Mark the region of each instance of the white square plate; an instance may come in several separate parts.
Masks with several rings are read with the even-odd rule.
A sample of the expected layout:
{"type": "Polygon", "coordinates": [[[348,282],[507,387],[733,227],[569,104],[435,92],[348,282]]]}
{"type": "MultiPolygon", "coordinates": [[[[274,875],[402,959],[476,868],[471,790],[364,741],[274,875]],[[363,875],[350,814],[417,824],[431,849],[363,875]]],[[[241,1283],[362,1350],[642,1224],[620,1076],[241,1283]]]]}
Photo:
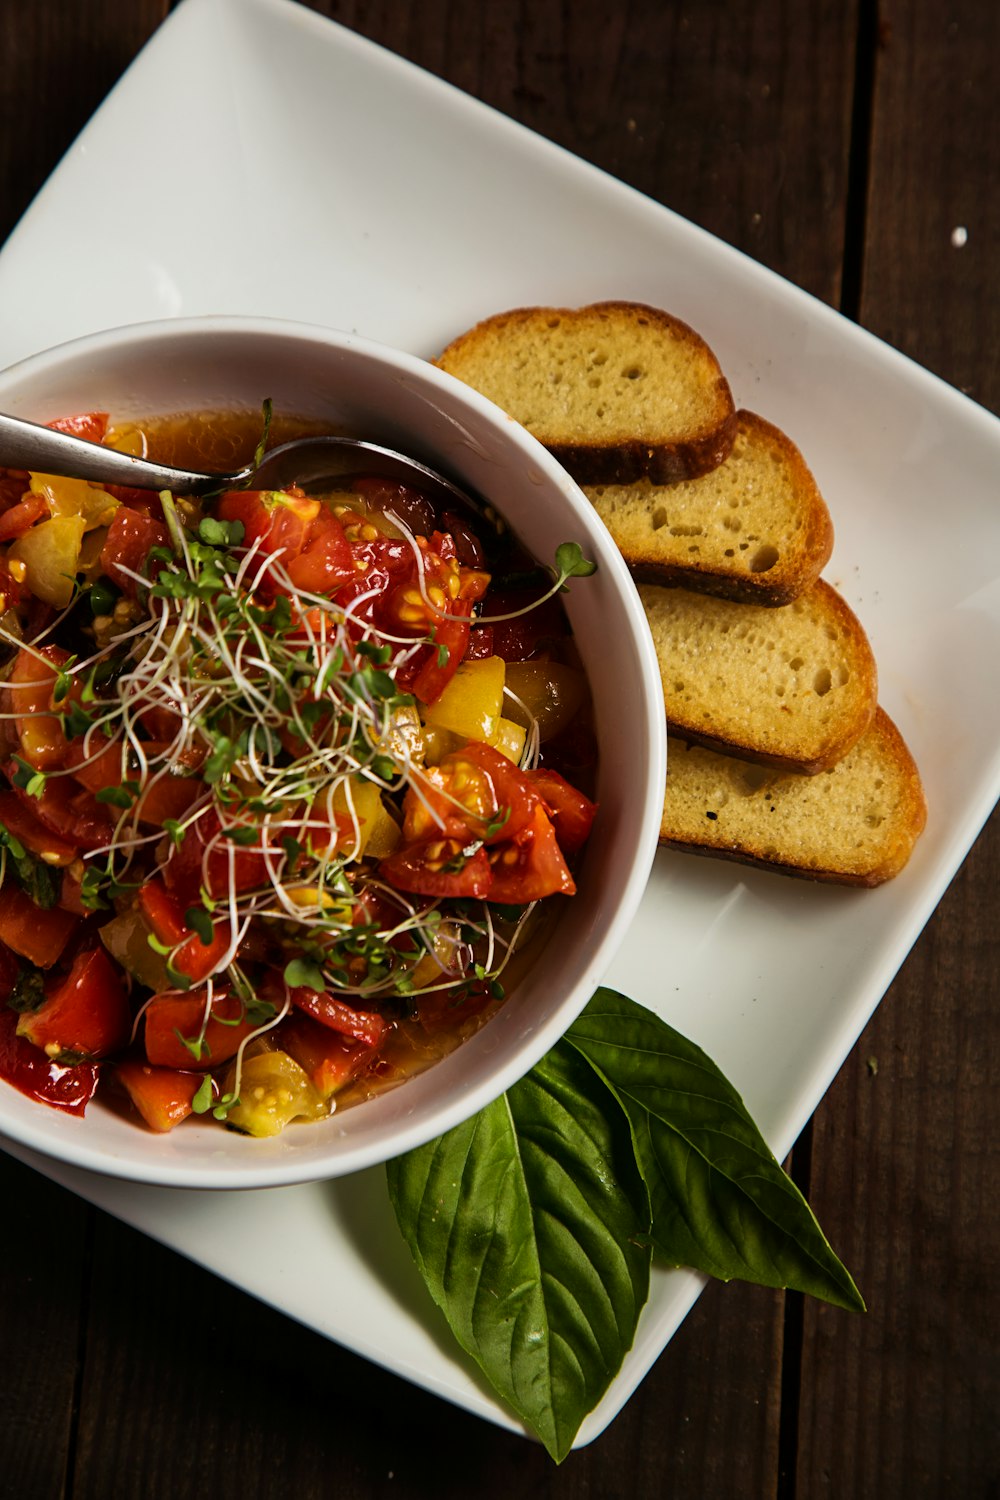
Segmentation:
{"type": "MultiPolygon", "coordinates": [[[[86,331],[150,318],[209,313],[265,313],[352,330],[427,357],[485,314],[516,305],[632,298],[665,307],[698,328],[717,352],[739,403],[781,425],[804,451],[832,510],[838,541],[827,575],[862,617],[881,667],[881,701],[910,743],[926,783],[930,820],[909,867],[891,884],[869,893],[816,886],[663,852],[629,939],[607,980],[699,1042],[737,1084],[779,1159],[811,1116],[1000,794],[1000,694],[994,691],[1000,654],[1000,421],[838,315],[698,229],[453,89],[288,0],[183,0],[99,111],[0,253],[0,365],[86,331]],[[102,211],[112,188],[135,213],[102,211]]],[[[395,1228],[379,1170],[329,1184],[257,1194],[181,1193],[92,1177],[14,1152],[82,1195],[328,1336],[480,1415],[518,1430],[442,1333],[395,1228]]],[[[620,1408],[672,1335],[701,1287],[693,1274],[657,1272],[634,1350],[577,1441],[590,1442],[620,1408]]]]}

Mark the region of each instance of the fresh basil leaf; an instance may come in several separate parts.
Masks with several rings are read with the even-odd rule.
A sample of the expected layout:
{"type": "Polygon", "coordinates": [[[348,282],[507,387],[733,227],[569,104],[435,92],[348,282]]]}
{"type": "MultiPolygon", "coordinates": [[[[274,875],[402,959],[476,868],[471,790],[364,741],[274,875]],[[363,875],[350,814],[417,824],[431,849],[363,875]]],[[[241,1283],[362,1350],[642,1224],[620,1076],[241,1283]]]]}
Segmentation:
{"type": "Polygon", "coordinates": [[[617,1096],[631,1123],[636,1156],[651,1197],[653,1243],[672,1264],[689,1266],[725,1281],[736,1278],[766,1286],[798,1290],[850,1310],[864,1310],[864,1303],[853,1280],[830,1247],[807,1203],[771,1153],[738,1093],[704,1052],[646,1009],[610,989],[600,989],[565,1038],[584,1055],[617,1096]]]}
{"type": "Polygon", "coordinates": [[[649,1283],[648,1199],[636,1168],[626,1119],[595,1071],[569,1046],[560,1042],[523,1080],[470,1121],[387,1165],[390,1194],[398,1222],[427,1286],[459,1342],[558,1463],[568,1453],[581,1421],[605,1393],[631,1344],[649,1283]]]}

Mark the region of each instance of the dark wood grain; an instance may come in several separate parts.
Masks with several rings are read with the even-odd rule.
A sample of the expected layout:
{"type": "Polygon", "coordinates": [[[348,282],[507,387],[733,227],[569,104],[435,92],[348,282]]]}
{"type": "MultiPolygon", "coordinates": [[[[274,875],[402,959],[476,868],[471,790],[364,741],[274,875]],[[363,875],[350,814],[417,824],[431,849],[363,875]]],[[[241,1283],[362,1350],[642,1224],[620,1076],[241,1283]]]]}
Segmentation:
{"type": "Polygon", "coordinates": [[[29,1169],[0,1156],[0,1191],[4,1208],[2,1291],[0,1298],[0,1353],[3,1363],[0,1409],[0,1494],[42,1500],[62,1494],[67,1471],[73,1459],[74,1407],[81,1364],[84,1313],[87,1297],[94,1212],[75,1197],[59,1192],[29,1169]]]}
{"type": "MultiPolygon", "coordinates": [[[[797,1493],[802,1496],[993,1496],[1000,1471],[1000,1368],[996,1332],[1000,1325],[1000,1150],[996,1082],[1000,1068],[1000,936],[996,916],[1000,873],[1000,818],[995,815],[814,1120],[809,1197],[856,1274],[870,1306],[865,1319],[844,1320],[813,1304],[805,1308],[797,1493]]],[[[921,1],[885,15],[872,68],[871,143],[860,310],[861,322],[994,410],[1000,412],[1000,315],[994,290],[1000,266],[1000,206],[983,185],[1000,177],[1000,138],[995,119],[995,66],[1000,53],[1000,9],[966,2],[945,9],[921,1]],[[955,229],[967,231],[967,242],[952,242],[955,229]]]]}
{"type": "MultiPolygon", "coordinates": [[[[497,1496],[786,1500],[826,1496],[986,1496],[998,1475],[996,1130],[1000,822],[994,818],[821,1108],[796,1161],[824,1227],[857,1276],[872,1308],[864,1319],[741,1286],[710,1288],[625,1410],[598,1440],[556,1470],[538,1447],[454,1409],[310,1333],[0,1156],[6,1253],[0,1304],[0,1495],[26,1500],[156,1500],[205,1493],[224,1500],[295,1494],[296,1500],[497,1496]]],[[[677,0],[598,6],[591,0],[501,0],[482,8],[449,0],[318,0],[312,7],[406,56],[662,201],[836,306],[844,299],[864,323],[990,406],[1000,407],[997,349],[998,139],[990,106],[990,71],[998,57],[997,7],[980,0],[940,8],[919,0],[877,18],[872,0],[682,4],[677,0]],[[955,227],[969,231],[964,248],[950,242],[955,227]]],[[[42,0],[0,7],[0,241],[165,10],[165,0],[42,0]]]]}
{"type": "Polygon", "coordinates": [[[1000,1367],[996,1336],[1000,1306],[1000,1225],[997,1212],[1000,1154],[995,1097],[1000,1054],[997,1012],[1000,938],[995,917],[1000,865],[1000,823],[996,820],[981,838],[814,1120],[811,1202],[857,1275],[870,1309],[865,1318],[842,1319],[815,1305],[806,1306],[799,1467],[801,1495],[884,1497],[905,1477],[912,1496],[989,1497],[1000,1469],[1000,1367]]]}
{"type": "Polygon", "coordinates": [[[369,5],[360,0],[319,0],[311,7],[404,55],[679,212],[837,306],[843,258],[857,19],[857,2],[800,4],[783,0],[741,6],[718,0],[696,6],[636,0],[609,8],[603,5],[501,0],[484,7],[463,7],[441,0],[422,5],[369,5]]]}

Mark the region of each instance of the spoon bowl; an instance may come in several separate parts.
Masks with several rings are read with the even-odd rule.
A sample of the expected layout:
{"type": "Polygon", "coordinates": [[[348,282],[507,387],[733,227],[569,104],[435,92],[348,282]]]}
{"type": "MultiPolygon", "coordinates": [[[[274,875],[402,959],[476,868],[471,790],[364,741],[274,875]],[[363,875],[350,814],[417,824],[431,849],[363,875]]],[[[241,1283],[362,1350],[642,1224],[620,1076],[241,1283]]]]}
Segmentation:
{"type": "Polygon", "coordinates": [[[21,469],[98,482],[196,496],[237,488],[280,489],[332,479],[344,480],[361,475],[385,478],[416,487],[433,499],[460,504],[481,512],[483,506],[437,470],[390,448],[366,440],[328,435],[295,439],[274,448],[240,468],[226,472],[202,472],[160,464],[0,412],[0,466],[21,469]]]}

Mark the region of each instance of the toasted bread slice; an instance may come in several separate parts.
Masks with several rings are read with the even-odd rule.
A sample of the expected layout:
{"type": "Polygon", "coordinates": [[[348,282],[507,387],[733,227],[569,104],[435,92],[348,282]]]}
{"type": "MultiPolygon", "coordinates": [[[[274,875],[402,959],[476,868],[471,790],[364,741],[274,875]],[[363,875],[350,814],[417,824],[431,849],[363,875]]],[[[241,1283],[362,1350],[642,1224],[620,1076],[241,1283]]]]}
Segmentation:
{"type": "Polygon", "coordinates": [[[737,603],[684,589],[645,584],[638,586],[659,659],[669,730],[685,739],[789,771],[815,774],[835,764],[859,739],[873,719],[877,698],[877,668],[864,628],[838,593],[821,579],[795,601],[779,608],[737,603]]]}
{"type": "Polygon", "coordinates": [[[828,771],[813,778],[784,774],[677,740],[669,742],[667,782],[660,836],[661,844],[689,852],[722,857],[813,880],[870,887],[892,878],[904,867],[926,822],[926,802],[917,768],[903,738],[887,714],[880,707],[868,730],[849,754],[828,771]]]}
{"type": "Polygon", "coordinates": [[[736,414],[729,386],[709,345],[686,324],[658,309],[631,302],[607,301],[576,309],[543,307],[518,309],[488,318],[450,344],[435,363],[487,396],[535,435],[580,483],[627,483],[645,476],[662,485],[710,471],[728,456],[736,433],[736,414]]]}
{"type": "Polygon", "coordinates": [[[705,476],[665,486],[642,479],[628,485],[584,486],[584,490],[636,577],[647,581],[681,585],[736,600],[771,605],[784,605],[800,595],[819,575],[833,551],[833,528],[827,506],[799,450],[783,432],[753,413],[740,410],[734,447],[726,461],[705,476]]]}

